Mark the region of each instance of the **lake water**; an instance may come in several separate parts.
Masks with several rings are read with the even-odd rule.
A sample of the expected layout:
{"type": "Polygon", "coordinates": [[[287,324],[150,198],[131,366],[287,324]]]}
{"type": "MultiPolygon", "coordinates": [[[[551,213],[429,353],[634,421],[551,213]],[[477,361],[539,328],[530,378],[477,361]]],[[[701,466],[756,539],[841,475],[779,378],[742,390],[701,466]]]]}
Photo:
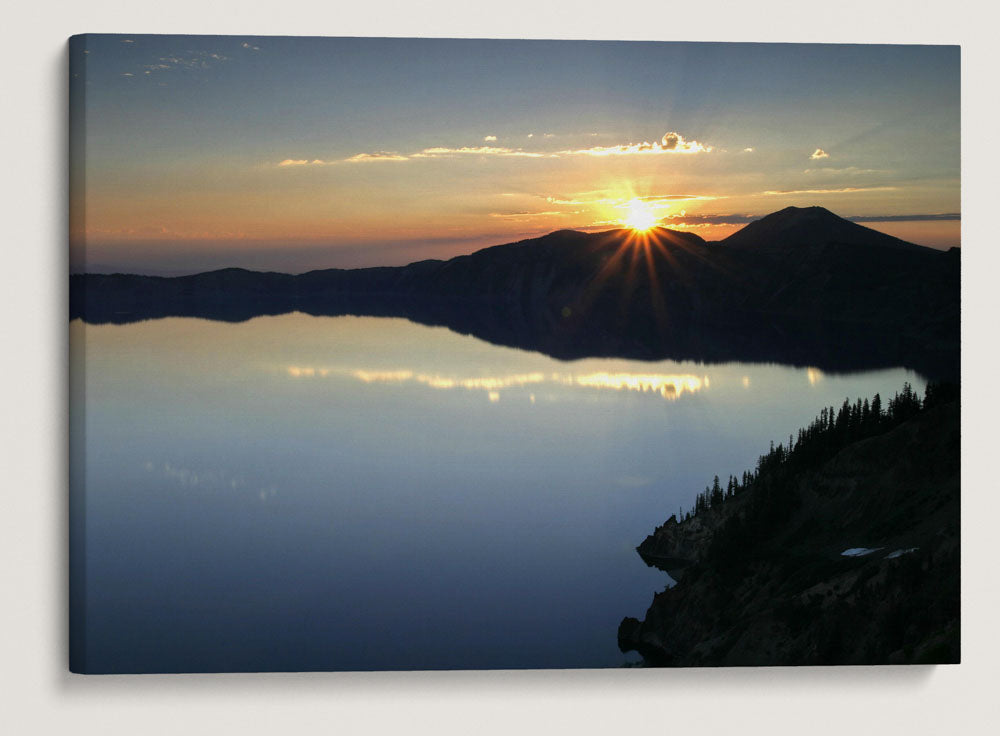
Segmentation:
{"type": "Polygon", "coordinates": [[[712,480],[752,468],[771,441],[783,442],[825,407],[880,391],[884,400],[908,381],[922,394],[924,379],[903,369],[841,375],[782,365],[593,359],[566,362],[399,319],[286,315],[233,324],[196,319],[166,319],[119,326],[72,322],[71,477],[74,554],[73,640],[92,672],[587,667],[619,666],[629,660],[617,649],[617,626],[624,616],[640,617],[669,577],[644,565],[633,548],[712,480]]]}

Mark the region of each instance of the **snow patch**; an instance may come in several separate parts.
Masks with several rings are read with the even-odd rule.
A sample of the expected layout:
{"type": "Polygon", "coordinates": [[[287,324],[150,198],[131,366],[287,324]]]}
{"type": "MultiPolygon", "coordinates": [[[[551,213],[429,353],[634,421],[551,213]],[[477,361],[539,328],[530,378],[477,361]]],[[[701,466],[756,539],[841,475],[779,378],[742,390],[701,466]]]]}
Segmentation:
{"type": "Polygon", "coordinates": [[[911,553],[918,550],[918,547],[910,547],[912,548],[899,549],[892,552],[886,556],[886,559],[894,559],[906,554],[911,553]]]}
{"type": "Polygon", "coordinates": [[[869,548],[858,547],[846,549],[842,552],[840,556],[857,557],[864,556],[883,549],[884,548],[869,548]]]}

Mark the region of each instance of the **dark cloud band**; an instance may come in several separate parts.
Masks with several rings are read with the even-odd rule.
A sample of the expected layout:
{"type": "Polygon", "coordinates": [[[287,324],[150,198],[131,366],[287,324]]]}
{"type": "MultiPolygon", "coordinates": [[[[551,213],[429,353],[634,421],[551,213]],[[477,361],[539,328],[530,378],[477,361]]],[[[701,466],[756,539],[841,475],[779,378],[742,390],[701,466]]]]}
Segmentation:
{"type": "MultiPolygon", "coordinates": [[[[746,224],[761,219],[762,215],[730,214],[720,214],[718,215],[679,215],[665,218],[663,222],[668,226],[672,223],[692,225],[696,224],[719,225],[746,224]]],[[[859,216],[849,216],[844,219],[857,223],[870,222],[910,222],[933,221],[957,221],[961,219],[960,213],[940,213],[936,214],[879,215],[859,216]]]]}

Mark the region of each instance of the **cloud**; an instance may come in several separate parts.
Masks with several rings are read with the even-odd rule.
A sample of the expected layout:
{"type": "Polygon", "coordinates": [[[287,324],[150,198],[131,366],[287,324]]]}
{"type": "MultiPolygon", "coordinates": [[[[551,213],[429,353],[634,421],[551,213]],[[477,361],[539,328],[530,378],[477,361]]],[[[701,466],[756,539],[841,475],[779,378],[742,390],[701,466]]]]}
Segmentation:
{"type": "MultiPolygon", "coordinates": [[[[713,148],[696,141],[689,141],[676,132],[668,132],[659,141],[603,147],[599,146],[587,149],[543,152],[491,145],[460,146],[456,147],[442,146],[429,147],[416,152],[406,154],[383,151],[359,153],[341,160],[345,162],[394,161],[471,156],[538,158],[555,158],[584,155],[589,156],[631,155],[638,154],[688,154],[710,152],[713,148]]],[[[278,166],[300,165],[332,162],[285,159],[278,166]]],[[[497,140],[496,135],[486,135],[483,142],[491,143],[497,140]]],[[[545,139],[555,134],[545,133],[545,139]]],[[[164,64],[155,68],[169,68],[164,64]]],[[[165,58],[168,63],[174,60],[165,58]]],[[[528,134],[530,139],[535,134],[528,134]]]]}
{"type": "Polygon", "coordinates": [[[278,163],[278,167],[306,166],[329,165],[336,162],[315,159],[311,160],[305,159],[285,159],[278,163]]]}
{"type": "Polygon", "coordinates": [[[822,149],[818,148],[810,155],[810,159],[820,159],[829,158],[829,154],[822,149]]]}
{"type": "Polygon", "coordinates": [[[954,221],[961,220],[961,213],[938,213],[934,214],[885,215],[853,216],[845,218],[853,222],[909,222],[932,221],[954,221]]]}
{"type": "Polygon", "coordinates": [[[251,44],[248,42],[244,42],[241,44],[242,48],[253,51],[260,51],[260,48],[251,44]]]}
{"type": "Polygon", "coordinates": [[[583,205],[612,204],[620,201],[612,198],[583,199],[551,197],[544,197],[550,203],[560,205],[583,205]]]}
{"type": "Polygon", "coordinates": [[[407,161],[410,157],[395,152],[379,151],[371,153],[360,153],[343,160],[349,163],[374,162],[390,162],[407,161]]]}
{"type": "Polygon", "coordinates": [[[560,217],[579,213],[573,212],[551,211],[543,211],[537,212],[523,211],[521,212],[500,213],[496,212],[489,213],[489,217],[501,218],[520,219],[532,219],[538,217],[560,217]]]}
{"type": "Polygon", "coordinates": [[[750,153],[754,152],[755,149],[752,147],[747,147],[743,149],[744,154],[745,153],[750,153]]]}
{"type": "Polygon", "coordinates": [[[721,214],[689,215],[682,213],[681,214],[669,215],[662,220],[668,227],[672,224],[703,225],[719,225],[746,224],[755,220],[760,219],[761,215],[733,214],[721,214]]]}
{"type": "MultiPolygon", "coordinates": [[[[731,213],[727,214],[690,214],[681,213],[664,217],[662,222],[668,226],[679,224],[690,225],[742,225],[760,219],[765,215],[758,215],[731,213]]],[[[960,213],[938,213],[934,214],[875,215],[851,216],[843,218],[853,222],[908,222],[961,220],[960,213]]]]}
{"type": "Polygon", "coordinates": [[[482,155],[508,157],[526,157],[537,158],[544,157],[548,154],[525,151],[521,149],[487,146],[465,146],[456,148],[442,147],[427,148],[416,154],[410,154],[415,158],[431,158],[458,155],[482,155]]]}
{"type": "Polygon", "coordinates": [[[848,187],[836,189],[809,189],[787,190],[770,190],[758,193],[762,196],[791,195],[806,194],[835,194],[865,192],[878,191],[895,191],[899,187],[891,186],[877,186],[873,187],[848,187]]]}
{"type": "Polygon", "coordinates": [[[622,144],[613,146],[598,146],[587,149],[559,151],[559,155],[588,155],[593,156],[667,154],[690,154],[711,152],[712,148],[694,140],[690,141],[685,139],[681,134],[674,132],[668,132],[658,141],[650,142],[622,144]]]}
{"type": "Polygon", "coordinates": [[[176,55],[160,57],[156,63],[144,65],[145,75],[158,72],[178,70],[191,72],[210,68],[218,63],[230,61],[229,57],[213,52],[197,52],[189,51],[182,55],[176,55]]]}
{"type": "Polygon", "coordinates": [[[855,176],[873,174],[888,174],[893,172],[881,169],[864,169],[852,166],[851,167],[837,168],[828,167],[824,168],[812,168],[803,170],[804,174],[811,176],[828,177],[832,177],[840,175],[853,177],[855,176]]]}
{"type": "Polygon", "coordinates": [[[410,160],[407,156],[395,152],[379,151],[370,153],[360,153],[345,159],[337,160],[309,159],[284,159],[277,164],[278,167],[327,166],[331,166],[340,163],[396,162],[410,160]]]}
{"type": "Polygon", "coordinates": [[[699,200],[711,200],[718,199],[719,197],[707,195],[679,194],[666,194],[664,195],[648,195],[630,198],[631,199],[654,202],[659,201],[676,201],[699,200]]]}
{"type": "Polygon", "coordinates": [[[546,197],[545,200],[553,204],[568,205],[607,205],[620,206],[636,200],[654,204],[667,202],[718,199],[714,197],[705,195],[681,194],[659,194],[653,195],[618,197],[576,198],[570,198],[546,197]]]}

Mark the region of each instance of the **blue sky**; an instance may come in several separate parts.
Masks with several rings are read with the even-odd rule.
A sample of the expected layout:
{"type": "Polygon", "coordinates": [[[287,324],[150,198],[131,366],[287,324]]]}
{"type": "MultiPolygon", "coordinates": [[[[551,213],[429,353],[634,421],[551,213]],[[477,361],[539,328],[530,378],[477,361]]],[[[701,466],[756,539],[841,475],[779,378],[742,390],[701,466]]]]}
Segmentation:
{"type": "Polygon", "coordinates": [[[447,257],[488,245],[565,228],[604,229],[622,224],[633,201],[642,201],[663,224],[719,240],[753,217],[786,207],[818,204],[909,240],[943,248],[959,244],[960,177],[959,50],[957,46],[911,46],[177,36],[88,35],[71,44],[74,267],[174,274],[232,265],[288,271],[401,263],[428,257],[447,257]]]}

